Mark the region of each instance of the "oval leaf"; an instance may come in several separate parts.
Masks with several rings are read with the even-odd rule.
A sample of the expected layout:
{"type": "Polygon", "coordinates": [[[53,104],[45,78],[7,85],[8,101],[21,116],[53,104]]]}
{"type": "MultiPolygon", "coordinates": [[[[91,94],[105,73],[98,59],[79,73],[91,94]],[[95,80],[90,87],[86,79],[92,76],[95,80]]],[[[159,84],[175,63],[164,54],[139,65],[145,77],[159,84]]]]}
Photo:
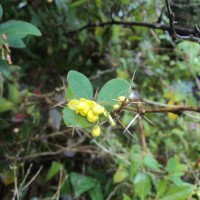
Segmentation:
{"type": "Polygon", "coordinates": [[[96,179],[82,175],[77,173],[71,172],[69,178],[70,176],[70,181],[71,183],[76,197],[78,197],[83,193],[95,187],[98,183],[98,181],[96,179]]]}
{"type": "Polygon", "coordinates": [[[173,185],[168,188],[168,190],[163,198],[160,198],[160,200],[185,200],[189,198],[192,194],[195,187],[192,185],[187,184],[189,185],[179,187],[174,185],[173,185]]]}
{"type": "Polygon", "coordinates": [[[64,123],[65,123],[67,127],[75,127],[84,128],[92,126],[93,124],[89,122],[86,118],[80,115],[75,113],[75,111],[70,109],[67,107],[65,107],[63,111],[63,115],[64,123]]]}
{"type": "Polygon", "coordinates": [[[4,97],[0,97],[0,113],[8,111],[13,109],[14,108],[14,104],[5,98],[4,97]]]}
{"type": "Polygon", "coordinates": [[[8,43],[10,47],[17,48],[25,48],[26,46],[22,39],[19,38],[15,36],[9,36],[7,40],[8,43]]]}
{"type": "Polygon", "coordinates": [[[11,73],[8,67],[8,63],[0,58],[0,75],[2,73],[4,76],[9,77],[11,73]]]}
{"type": "Polygon", "coordinates": [[[61,163],[53,161],[49,170],[48,171],[46,178],[46,181],[50,180],[50,179],[56,175],[58,173],[63,170],[63,165],[61,163]]]}
{"type": "Polygon", "coordinates": [[[10,20],[6,22],[1,24],[0,28],[0,32],[6,34],[7,37],[9,38],[10,35],[15,36],[19,38],[23,38],[28,35],[41,36],[41,32],[40,31],[37,27],[30,23],[21,21],[14,20],[10,20]]]}
{"type": "Polygon", "coordinates": [[[116,78],[107,82],[102,88],[99,93],[97,97],[97,102],[103,104],[113,105],[117,103],[115,100],[111,100],[113,99],[117,99],[120,96],[126,96],[130,85],[126,80],[118,78],[116,78]]]}
{"type": "Polygon", "coordinates": [[[118,183],[124,181],[128,176],[129,175],[127,170],[123,165],[119,165],[119,166],[117,170],[114,175],[113,180],[114,183],[118,183]]]}
{"type": "Polygon", "coordinates": [[[92,99],[93,97],[93,88],[88,78],[84,75],[76,71],[72,70],[68,73],[67,77],[68,83],[71,90],[71,91],[75,97],[79,99],[81,98],[92,99]]]}
{"type": "Polygon", "coordinates": [[[135,192],[141,199],[145,199],[146,196],[149,195],[149,194],[151,190],[151,184],[149,176],[144,173],[140,172],[136,175],[136,176],[134,180],[134,188],[135,192]]]}

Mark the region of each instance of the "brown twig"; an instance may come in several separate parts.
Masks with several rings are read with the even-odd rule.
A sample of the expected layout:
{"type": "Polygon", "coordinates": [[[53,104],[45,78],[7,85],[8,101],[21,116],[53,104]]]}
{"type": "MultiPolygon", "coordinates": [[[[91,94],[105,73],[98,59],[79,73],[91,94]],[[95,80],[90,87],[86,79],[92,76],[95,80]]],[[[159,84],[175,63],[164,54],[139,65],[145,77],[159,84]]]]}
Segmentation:
{"type": "MultiPolygon", "coordinates": [[[[139,109],[139,111],[141,114],[148,113],[160,113],[169,112],[177,114],[182,114],[183,111],[189,111],[200,112],[200,106],[195,107],[191,106],[177,106],[175,107],[159,108],[143,108],[139,109]]],[[[127,107],[129,106],[124,106],[123,109],[128,110],[134,112],[138,112],[138,109],[137,108],[127,107]]]]}
{"type": "Polygon", "coordinates": [[[200,37],[198,36],[197,38],[194,34],[190,34],[186,36],[180,35],[177,33],[174,23],[175,25],[174,16],[174,15],[169,4],[169,2],[170,1],[166,0],[167,12],[168,10],[169,18],[170,25],[172,32],[172,36],[175,38],[186,40],[194,41],[196,42],[200,42],[200,37]]]}
{"type": "Polygon", "coordinates": [[[146,139],[144,130],[142,122],[141,117],[138,117],[137,121],[138,119],[138,126],[141,137],[142,145],[142,159],[146,153],[147,149],[146,139]]]}
{"type": "MultiPolygon", "coordinates": [[[[70,31],[64,34],[67,36],[67,37],[80,32],[86,29],[98,27],[102,27],[115,25],[119,25],[131,27],[134,26],[138,26],[146,28],[159,29],[164,31],[173,32],[172,27],[164,24],[156,23],[141,22],[129,21],[106,21],[108,22],[103,22],[89,23],[83,26],[76,30],[70,31]]],[[[199,32],[194,28],[189,28],[178,26],[173,26],[175,31],[180,34],[185,35],[190,35],[188,36],[183,36],[177,35],[181,37],[181,39],[186,39],[199,42],[200,38],[199,37],[199,32]]]]}
{"type": "MultiPolygon", "coordinates": [[[[158,29],[171,32],[172,31],[171,26],[165,25],[166,24],[154,23],[143,22],[123,21],[108,21],[106,22],[88,23],[88,24],[76,30],[70,31],[65,34],[67,36],[69,36],[73,34],[78,33],[86,29],[97,27],[102,27],[115,25],[132,26],[138,26],[146,28],[149,28],[158,29]]],[[[196,29],[192,28],[188,28],[179,26],[174,26],[177,32],[179,32],[185,34],[189,34],[194,35],[199,33],[196,29]]]]}

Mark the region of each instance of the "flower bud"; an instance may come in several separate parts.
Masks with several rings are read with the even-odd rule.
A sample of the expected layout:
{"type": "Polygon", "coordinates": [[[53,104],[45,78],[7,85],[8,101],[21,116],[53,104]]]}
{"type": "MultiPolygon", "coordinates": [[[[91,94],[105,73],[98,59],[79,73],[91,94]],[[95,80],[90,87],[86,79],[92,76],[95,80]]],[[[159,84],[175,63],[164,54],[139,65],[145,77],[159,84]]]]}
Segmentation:
{"type": "Polygon", "coordinates": [[[93,137],[98,137],[100,135],[101,131],[99,126],[97,125],[96,124],[93,128],[91,133],[93,137]]]}
{"type": "Polygon", "coordinates": [[[128,101],[127,97],[123,96],[119,96],[121,97],[118,97],[118,99],[121,103],[122,102],[126,99],[126,102],[128,102],[128,101]]]}
{"type": "Polygon", "coordinates": [[[119,104],[115,104],[114,106],[113,104],[113,109],[116,110],[120,108],[120,105],[119,104]]]}
{"type": "Polygon", "coordinates": [[[111,126],[115,126],[116,124],[111,115],[109,114],[108,116],[109,122],[111,125],[111,126]]]}
{"type": "Polygon", "coordinates": [[[97,115],[103,114],[105,109],[104,108],[104,107],[98,104],[96,105],[92,108],[93,113],[97,115]]]}
{"type": "Polygon", "coordinates": [[[89,110],[88,114],[87,112],[87,120],[92,123],[97,121],[99,117],[97,116],[99,115],[95,115],[92,110],[89,110]]]}
{"type": "Polygon", "coordinates": [[[72,110],[76,110],[78,103],[79,105],[79,100],[73,99],[75,100],[72,100],[67,104],[70,109],[72,110]]]}

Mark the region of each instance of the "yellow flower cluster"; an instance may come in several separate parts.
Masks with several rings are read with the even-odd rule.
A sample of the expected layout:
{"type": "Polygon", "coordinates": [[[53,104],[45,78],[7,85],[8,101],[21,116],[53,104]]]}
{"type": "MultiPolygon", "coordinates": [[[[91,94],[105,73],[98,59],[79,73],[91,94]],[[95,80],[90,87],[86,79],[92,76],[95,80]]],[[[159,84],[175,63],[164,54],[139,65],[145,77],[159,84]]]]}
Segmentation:
{"type": "Polygon", "coordinates": [[[115,110],[119,109],[123,101],[126,99],[126,103],[128,103],[128,99],[124,96],[121,96],[117,98],[118,102],[118,103],[113,105],[114,110],[115,110]]]}
{"type": "MultiPolygon", "coordinates": [[[[94,123],[98,121],[99,117],[99,115],[104,114],[109,120],[112,126],[116,125],[110,114],[106,111],[104,107],[94,101],[85,99],[86,98],[81,98],[80,100],[74,99],[72,100],[67,104],[70,109],[75,110],[76,114],[80,114],[81,116],[86,117],[89,122],[94,123]]],[[[91,133],[93,137],[97,137],[100,135],[101,131],[99,125],[95,124],[92,129],[91,133]]],[[[124,100],[127,97],[121,96],[119,97],[118,98],[118,104],[116,104],[112,107],[115,109],[118,109],[121,105],[124,100]]],[[[128,102],[128,99],[125,101],[128,102]]]]}
{"type": "Polygon", "coordinates": [[[88,121],[92,123],[97,122],[98,118],[99,120],[99,115],[103,114],[105,111],[104,107],[91,100],[88,100],[84,98],[82,98],[79,100],[75,99],[70,101],[68,104],[68,107],[71,109],[76,111],[76,114],[80,114],[82,116],[86,117],[88,121]]]}
{"type": "MultiPolygon", "coordinates": [[[[76,111],[76,114],[80,114],[81,116],[86,117],[89,122],[94,123],[98,121],[99,117],[99,115],[103,114],[105,111],[104,107],[91,100],[88,100],[84,98],[79,99],[81,100],[74,99],[69,102],[68,105],[69,108],[76,111]]],[[[99,136],[101,131],[99,126],[98,125],[94,125],[91,133],[93,137],[97,137],[99,136]]]]}

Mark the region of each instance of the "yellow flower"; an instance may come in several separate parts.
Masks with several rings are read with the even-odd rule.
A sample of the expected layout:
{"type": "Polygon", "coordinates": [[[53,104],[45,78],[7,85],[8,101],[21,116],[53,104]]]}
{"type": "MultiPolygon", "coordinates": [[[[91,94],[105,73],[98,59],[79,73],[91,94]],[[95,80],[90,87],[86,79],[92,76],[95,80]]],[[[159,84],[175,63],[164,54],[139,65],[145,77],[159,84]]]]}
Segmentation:
{"type": "Polygon", "coordinates": [[[126,102],[128,102],[128,99],[124,96],[120,96],[119,98],[118,96],[118,100],[121,102],[123,102],[126,98],[126,102]]]}
{"type": "Polygon", "coordinates": [[[114,104],[113,107],[114,111],[115,110],[119,109],[120,105],[118,104],[114,104]]]}
{"type": "Polygon", "coordinates": [[[103,114],[105,110],[104,107],[100,106],[102,105],[96,104],[92,109],[93,113],[97,115],[103,114]]]}
{"type": "Polygon", "coordinates": [[[79,100],[73,99],[75,100],[72,100],[67,104],[70,109],[72,110],[76,110],[77,107],[79,103],[79,100]]]}
{"type": "Polygon", "coordinates": [[[94,101],[85,99],[86,98],[82,98],[79,100],[75,100],[77,99],[72,100],[67,104],[69,108],[76,111],[76,114],[79,114],[87,118],[88,121],[92,123],[96,122],[99,118],[99,115],[104,113],[105,111],[104,107],[98,104],[94,101]]]}
{"type": "Polygon", "coordinates": [[[112,106],[114,110],[115,110],[119,109],[122,104],[122,103],[126,98],[126,102],[127,104],[128,100],[125,96],[121,96],[117,98],[119,100],[117,104],[115,104],[112,106]]]}
{"type": "Polygon", "coordinates": [[[95,115],[92,110],[89,110],[88,114],[87,112],[87,120],[92,123],[97,121],[99,117],[97,116],[99,115],[95,115]]]}
{"type": "Polygon", "coordinates": [[[100,135],[101,131],[99,126],[97,125],[96,124],[93,128],[91,133],[93,137],[98,137],[100,135]]]}
{"type": "Polygon", "coordinates": [[[76,110],[76,114],[80,114],[79,113],[83,116],[86,116],[87,114],[90,109],[90,107],[88,103],[84,102],[80,102],[77,106],[76,110]]]}

